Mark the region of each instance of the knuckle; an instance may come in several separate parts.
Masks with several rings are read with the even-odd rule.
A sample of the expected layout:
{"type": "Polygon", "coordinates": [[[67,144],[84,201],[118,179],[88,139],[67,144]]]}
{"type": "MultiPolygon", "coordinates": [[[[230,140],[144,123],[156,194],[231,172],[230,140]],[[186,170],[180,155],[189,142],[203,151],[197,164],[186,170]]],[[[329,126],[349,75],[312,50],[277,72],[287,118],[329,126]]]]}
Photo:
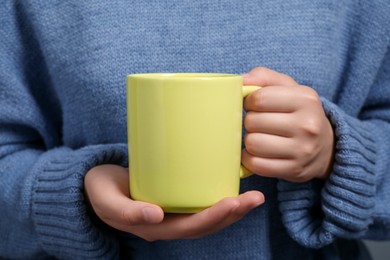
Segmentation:
{"type": "Polygon", "coordinates": [[[121,222],[126,224],[128,225],[132,225],[134,221],[133,222],[133,218],[130,215],[126,209],[122,208],[120,212],[120,218],[121,222]]]}
{"type": "Polygon", "coordinates": [[[306,102],[310,102],[312,104],[321,104],[321,100],[319,95],[318,94],[313,88],[306,86],[301,86],[301,89],[303,93],[303,98],[304,98],[306,102]]]}
{"type": "Polygon", "coordinates": [[[305,134],[311,136],[319,136],[321,133],[321,125],[318,118],[310,117],[311,118],[306,118],[304,124],[302,124],[302,129],[305,134]]]}
{"type": "Polygon", "coordinates": [[[262,74],[268,71],[269,70],[265,67],[261,66],[258,66],[254,68],[251,72],[257,74],[262,74]]]}
{"type": "Polygon", "coordinates": [[[281,74],[284,78],[284,80],[285,84],[289,86],[295,87],[299,84],[294,80],[294,78],[286,74],[281,74]]]}
{"type": "Polygon", "coordinates": [[[321,134],[322,128],[322,117],[316,115],[319,113],[314,113],[319,110],[318,109],[318,108],[322,108],[322,105],[321,100],[317,92],[313,89],[309,87],[304,86],[302,98],[303,98],[302,103],[307,105],[306,106],[306,110],[310,111],[314,111],[315,112],[308,115],[310,116],[306,116],[301,126],[304,133],[309,135],[310,136],[317,136],[321,134]]]}
{"type": "Polygon", "coordinates": [[[308,144],[301,145],[300,152],[302,158],[306,158],[307,159],[312,157],[315,152],[315,145],[311,143],[306,143],[308,144]]]}

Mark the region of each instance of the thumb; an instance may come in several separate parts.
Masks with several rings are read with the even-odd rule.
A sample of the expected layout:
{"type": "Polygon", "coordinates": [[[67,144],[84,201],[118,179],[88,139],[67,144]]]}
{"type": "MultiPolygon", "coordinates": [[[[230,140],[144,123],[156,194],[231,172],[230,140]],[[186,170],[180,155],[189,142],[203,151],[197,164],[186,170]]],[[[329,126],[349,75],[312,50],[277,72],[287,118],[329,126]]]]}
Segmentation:
{"type": "Polygon", "coordinates": [[[128,170],[120,166],[107,164],[94,167],[86,174],[84,184],[87,197],[93,209],[100,219],[106,223],[114,227],[123,226],[160,223],[164,217],[163,211],[159,206],[139,201],[135,201],[129,198],[129,183],[128,170]]]}
{"type": "Polygon", "coordinates": [[[115,214],[115,219],[123,225],[132,225],[153,224],[157,224],[163,221],[164,216],[164,212],[159,206],[148,203],[137,201],[132,200],[125,197],[122,202],[118,203],[115,208],[112,212],[112,214],[115,214]]]}

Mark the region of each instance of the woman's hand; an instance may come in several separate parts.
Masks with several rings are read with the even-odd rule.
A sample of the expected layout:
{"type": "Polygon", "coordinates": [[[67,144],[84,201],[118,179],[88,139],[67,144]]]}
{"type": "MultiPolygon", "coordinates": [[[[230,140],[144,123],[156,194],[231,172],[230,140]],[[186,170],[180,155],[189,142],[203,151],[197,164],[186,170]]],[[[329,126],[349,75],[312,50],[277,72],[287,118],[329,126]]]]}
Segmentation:
{"type": "Polygon", "coordinates": [[[93,168],[85,175],[85,191],[91,205],[98,217],[107,224],[119,230],[131,233],[149,241],[178,239],[187,238],[196,238],[208,235],[218,231],[232,224],[240,219],[250,211],[264,202],[264,198],[261,192],[255,191],[250,191],[233,198],[225,198],[213,206],[196,214],[164,214],[161,208],[155,205],[143,202],[133,200],[129,198],[129,184],[128,169],[115,165],[101,165],[93,168]]]}
{"type": "Polygon", "coordinates": [[[244,140],[246,148],[243,152],[242,161],[245,167],[257,174],[263,176],[279,178],[295,182],[303,182],[315,178],[325,179],[329,174],[332,166],[334,143],[334,135],[332,127],[323,110],[320,99],[315,90],[306,86],[301,86],[289,76],[266,68],[258,67],[244,75],[244,84],[262,86],[262,88],[248,96],[243,103],[247,113],[244,122],[247,133],[244,140]]]}

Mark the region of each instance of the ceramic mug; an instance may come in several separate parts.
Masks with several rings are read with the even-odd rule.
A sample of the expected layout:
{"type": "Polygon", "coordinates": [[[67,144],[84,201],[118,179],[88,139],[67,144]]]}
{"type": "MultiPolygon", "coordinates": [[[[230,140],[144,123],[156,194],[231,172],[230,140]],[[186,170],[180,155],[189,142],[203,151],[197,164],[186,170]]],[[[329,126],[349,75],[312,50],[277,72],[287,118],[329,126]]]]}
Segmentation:
{"type": "Polygon", "coordinates": [[[249,173],[241,166],[242,115],[243,97],[260,88],[256,86],[243,86],[243,79],[241,75],[227,74],[187,73],[158,73],[127,75],[127,97],[130,181],[130,195],[132,199],[148,202],[158,205],[166,212],[179,213],[188,213],[197,212],[214,204],[225,197],[238,196],[240,179],[249,173]]]}

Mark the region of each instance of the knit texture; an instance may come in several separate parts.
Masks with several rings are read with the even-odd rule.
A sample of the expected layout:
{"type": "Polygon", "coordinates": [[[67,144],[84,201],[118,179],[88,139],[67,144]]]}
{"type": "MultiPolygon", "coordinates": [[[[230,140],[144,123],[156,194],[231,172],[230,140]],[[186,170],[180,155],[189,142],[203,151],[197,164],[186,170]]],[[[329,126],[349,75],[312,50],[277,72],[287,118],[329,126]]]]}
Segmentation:
{"type": "Polygon", "coordinates": [[[346,252],[355,252],[351,259],[357,259],[359,253],[353,239],[390,239],[390,157],[390,36],[390,1],[306,1],[290,0],[256,1],[252,0],[212,1],[174,1],[162,0],[140,1],[7,1],[0,6],[0,130],[0,257],[28,259],[113,259],[126,257],[136,259],[334,259],[346,252]],[[256,66],[265,66],[287,74],[303,85],[311,86],[320,94],[324,109],[334,129],[336,143],[333,170],[328,180],[297,183],[254,176],[241,181],[241,191],[260,190],[266,195],[266,203],[226,229],[202,239],[148,242],[130,234],[120,232],[101,223],[85,204],[83,180],[87,171],[96,165],[111,163],[127,166],[126,105],[125,79],[127,74],[151,72],[203,72],[244,73],[256,66]]]}
{"type": "Polygon", "coordinates": [[[78,258],[82,258],[86,257],[95,259],[100,258],[114,259],[119,256],[118,251],[117,242],[114,243],[112,236],[104,235],[95,228],[93,226],[87,212],[85,197],[80,195],[83,193],[83,183],[84,173],[94,166],[106,163],[118,164],[124,166],[127,164],[127,147],[123,145],[102,145],[84,148],[77,151],[71,151],[65,148],[61,149],[55,149],[39,158],[44,162],[37,162],[38,167],[31,171],[37,175],[33,188],[33,193],[32,198],[34,202],[32,209],[32,213],[38,237],[42,245],[46,248],[47,252],[53,255],[71,255],[78,258]],[[63,247],[64,243],[69,246],[63,247]]]}

